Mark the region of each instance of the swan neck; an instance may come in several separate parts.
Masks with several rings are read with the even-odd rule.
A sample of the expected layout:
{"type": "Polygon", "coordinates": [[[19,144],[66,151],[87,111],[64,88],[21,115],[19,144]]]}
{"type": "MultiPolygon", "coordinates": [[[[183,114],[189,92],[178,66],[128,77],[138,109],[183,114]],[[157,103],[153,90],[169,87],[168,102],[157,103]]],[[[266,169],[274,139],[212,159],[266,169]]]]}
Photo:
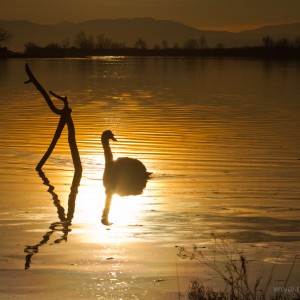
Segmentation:
{"type": "Polygon", "coordinates": [[[107,164],[113,161],[113,155],[110,147],[109,140],[102,140],[102,144],[104,151],[105,160],[105,164],[107,164]]]}

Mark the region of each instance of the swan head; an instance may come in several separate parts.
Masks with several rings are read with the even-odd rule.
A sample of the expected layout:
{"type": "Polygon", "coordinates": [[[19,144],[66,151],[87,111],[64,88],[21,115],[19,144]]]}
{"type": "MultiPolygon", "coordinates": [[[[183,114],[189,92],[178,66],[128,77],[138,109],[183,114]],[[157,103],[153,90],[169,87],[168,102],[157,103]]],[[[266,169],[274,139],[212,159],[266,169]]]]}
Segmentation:
{"type": "Polygon", "coordinates": [[[114,140],[112,141],[117,141],[117,140],[111,130],[107,130],[103,132],[101,136],[102,143],[104,141],[114,140]]]}

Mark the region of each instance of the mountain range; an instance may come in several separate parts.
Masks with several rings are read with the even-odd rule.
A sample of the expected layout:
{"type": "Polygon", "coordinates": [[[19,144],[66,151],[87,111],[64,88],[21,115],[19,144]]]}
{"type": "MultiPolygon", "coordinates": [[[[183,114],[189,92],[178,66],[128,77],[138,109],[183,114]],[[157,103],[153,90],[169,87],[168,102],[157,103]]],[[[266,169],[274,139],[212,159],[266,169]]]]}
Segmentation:
{"type": "Polygon", "coordinates": [[[118,19],[112,20],[106,19],[92,20],[78,23],[64,22],[54,24],[44,25],[22,20],[0,20],[0,27],[8,31],[13,36],[6,46],[11,50],[16,51],[23,51],[25,43],[32,42],[40,46],[45,46],[52,42],[58,43],[67,42],[72,45],[75,35],[79,32],[85,32],[87,36],[92,35],[96,38],[97,36],[102,35],[110,39],[115,42],[122,43],[129,47],[134,45],[135,41],[140,38],[146,41],[148,48],[152,48],[155,45],[162,45],[162,41],[166,41],[168,46],[172,47],[176,44],[181,47],[187,39],[198,39],[205,37],[207,47],[215,47],[222,44],[225,47],[232,47],[253,46],[262,45],[262,38],[267,35],[271,37],[275,40],[282,38],[286,38],[292,40],[300,36],[300,23],[266,26],[251,30],[247,30],[235,33],[231,32],[223,31],[202,30],[173,21],[165,20],[158,20],[151,18],[135,18],[133,19],[118,19]]]}

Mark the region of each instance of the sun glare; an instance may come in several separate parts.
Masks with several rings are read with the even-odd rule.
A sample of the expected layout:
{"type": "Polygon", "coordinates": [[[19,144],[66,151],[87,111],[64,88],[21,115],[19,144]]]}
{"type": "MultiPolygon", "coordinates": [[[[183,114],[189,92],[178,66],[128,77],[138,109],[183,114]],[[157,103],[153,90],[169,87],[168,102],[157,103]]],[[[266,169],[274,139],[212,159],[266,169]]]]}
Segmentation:
{"type": "Polygon", "coordinates": [[[78,233],[82,242],[92,244],[119,243],[128,242],[131,237],[132,239],[132,226],[139,224],[143,209],[143,204],[146,201],[144,195],[136,196],[121,197],[117,195],[114,195],[112,200],[109,217],[109,221],[113,224],[110,226],[106,226],[101,223],[101,217],[105,202],[105,191],[101,180],[95,180],[84,177],[80,189],[76,203],[76,211],[73,222],[74,232],[78,233]],[[130,230],[129,234],[125,233],[130,230]]]}
{"type": "MultiPolygon", "coordinates": [[[[76,203],[76,212],[75,217],[79,223],[93,222],[100,222],[101,218],[102,211],[104,207],[105,201],[105,192],[104,188],[102,184],[102,180],[92,180],[87,178],[83,178],[84,184],[80,187],[80,191],[76,203]]],[[[136,218],[140,212],[139,205],[143,199],[142,195],[140,196],[132,196],[122,197],[114,194],[113,198],[110,211],[110,217],[111,221],[120,225],[124,225],[136,222],[136,218]]]]}

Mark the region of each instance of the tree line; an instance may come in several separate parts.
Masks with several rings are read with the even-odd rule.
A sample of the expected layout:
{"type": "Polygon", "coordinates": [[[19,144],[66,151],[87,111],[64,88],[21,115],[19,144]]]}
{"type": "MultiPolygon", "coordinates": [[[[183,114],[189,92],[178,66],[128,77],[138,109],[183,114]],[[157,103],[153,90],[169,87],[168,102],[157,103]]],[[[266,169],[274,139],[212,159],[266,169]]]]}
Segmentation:
{"type": "Polygon", "coordinates": [[[206,38],[207,37],[203,36],[198,39],[191,38],[186,40],[181,46],[177,43],[175,43],[170,47],[168,41],[164,40],[159,44],[154,44],[153,47],[149,47],[147,41],[142,38],[137,38],[132,45],[128,46],[123,42],[116,42],[106,36],[102,34],[96,36],[96,39],[92,34],[87,34],[83,31],[79,31],[75,36],[72,42],[68,39],[63,40],[62,43],[52,42],[47,45],[42,47],[32,42],[29,42],[24,45],[25,49],[25,53],[29,53],[36,50],[41,49],[49,49],[53,50],[57,49],[63,49],[67,50],[76,49],[86,51],[96,50],[129,49],[145,50],[178,49],[202,49],[207,48],[207,43],[206,38]]]}
{"type": "MultiPolygon", "coordinates": [[[[230,48],[219,42],[215,47],[209,47],[206,36],[202,36],[198,38],[188,38],[183,44],[175,43],[170,45],[167,40],[163,40],[160,44],[154,44],[151,48],[143,38],[138,38],[130,47],[123,42],[116,42],[102,34],[97,35],[96,37],[83,31],[76,33],[72,41],[70,39],[66,39],[61,42],[51,42],[45,46],[41,46],[35,43],[30,41],[25,44],[23,55],[30,56],[63,56],[108,55],[181,55],[226,56],[251,56],[272,54],[274,56],[280,56],[289,55],[300,58],[300,35],[293,40],[282,38],[275,40],[271,36],[267,35],[262,38],[262,42],[260,46],[250,46],[230,48]]],[[[9,41],[12,37],[11,33],[0,27],[0,54],[11,52],[3,45],[9,41]]]]}

